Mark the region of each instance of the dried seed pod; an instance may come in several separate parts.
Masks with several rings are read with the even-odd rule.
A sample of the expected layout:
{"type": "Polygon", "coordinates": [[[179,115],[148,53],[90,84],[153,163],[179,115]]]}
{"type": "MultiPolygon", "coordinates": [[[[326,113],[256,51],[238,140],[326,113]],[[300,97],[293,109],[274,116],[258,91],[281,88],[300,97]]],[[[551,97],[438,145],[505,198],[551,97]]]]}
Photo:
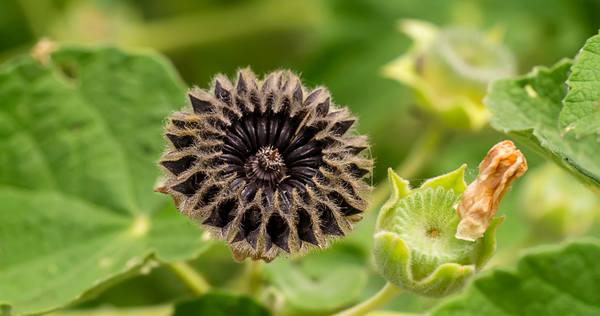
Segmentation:
{"type": "Polygon", "coordinates": [[[521,152],[517,149],[513,142],[508,140],[496,144],[488,153],[479,166],[479,174],[475,181],[467,187],[457,208],[457,215],[461,220],[457,229],[456,238],[470,241],[474,241],[478,238],[482,237],[489,225],[492,218],[497,212],[501,200],[508,190],[515,179],[524,175],[527,170],[527,164],[525,159],[521,152]]]}
{"type": "Polygon", "coordinates": [[[217,76],[210,92],[195,87],[188,93],[193,112],[177,112],[172,115],[165,134],[172,145],[158,161],[168,172],[162,191],[172,196],[180,213],[199,222],[212,233],[213,237],[228,242],[236,260],[241,261],[248,257],[270,261],[280,254],[302,253],[313,247],[326,248],[332,238],[346,236],[345,230],[353,229],[350,222],[361,220],[361,214],[369,203],[364,195],[372,188],[360,180],[372,170],[372,161],[363,155],[368,146],[366,136],[344,137],[356,121],[344,107],[337,110],[325,88],[319,87],[308,94],[297,76],[288,71],[278,71],[268,75],[260,82],[248,68],[238,73],[235,85],[222,75],[217,76]]]}

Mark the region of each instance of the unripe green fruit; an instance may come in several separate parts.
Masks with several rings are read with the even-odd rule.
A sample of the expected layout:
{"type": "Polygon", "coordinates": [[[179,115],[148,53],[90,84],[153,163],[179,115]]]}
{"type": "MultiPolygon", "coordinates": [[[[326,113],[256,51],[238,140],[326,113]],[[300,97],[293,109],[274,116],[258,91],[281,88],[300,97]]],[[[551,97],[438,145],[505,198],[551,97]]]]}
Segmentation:
{"type": "Polygon", "coordinates": [[[508,77],[516,73],[516,64],[512,54],[503,44],[494,42],[487,38],[480,32],[474,29],[444,29],[440,34],[430,49],[422,54],[423,61],[422,72],[423,78],[432,85],[440,95],[448,96],[461,94],[476,102],[481,102],[486,92],[488,83],[497,78],[508,77]]]}
{"type": "Polygon", "coordinates": [[[496,250],[495,230],[504,218],[494,218],[484,236],[473,242],[454,238],[460,220],[456,214],[455,204],[459,202],[466,185],[463,179],[465,164],[456,171],[427,181],[419,189],[411,190],[409,183],[398,176],[390,169],[389,176],[392,192],[392,197],[381,209],[377,222],[374,238],[374,250],[375,260],[381,274],[391,283],[405,291],[428,297],[443,297],[462,288],[474,274],[484,266],[496,250]]]}
{"type": "Polygon", "coordinates": [[[516,64],[514,56],[509,49],[500,43],[497,36],[474,29],[441,29],[425,21],[413,20],[401,20],[399,24],[401,31],[413,39],[413,44],[407,52],[384,67],[383,72],[384,76],[397,80],[413,89],[421,107],[427,111],[440,117],[448,126],[458,129],[467,128],[477,130],[489,123],[490,111],[483,105],[482,100],[486,93],[488,83],[496,79],[516,74],[516,64]]]}

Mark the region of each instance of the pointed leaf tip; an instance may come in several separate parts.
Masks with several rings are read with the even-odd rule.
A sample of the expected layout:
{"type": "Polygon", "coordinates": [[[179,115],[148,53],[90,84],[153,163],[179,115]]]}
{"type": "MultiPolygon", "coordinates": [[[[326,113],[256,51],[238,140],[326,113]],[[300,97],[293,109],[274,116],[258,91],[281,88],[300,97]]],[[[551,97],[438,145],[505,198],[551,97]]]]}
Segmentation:
{"type": "Polygon", "coordinates": [[[468,165],[464,164],[456,170],[446,174],[430,179],[423,183],[420,189],[433,188],[442,187],[447,190],[451,189],[457,194],[462,194],[465,190],[467,186],[464,180],[464,171],[468,165]]]}
{"type": "Polygon", "coordinates": [[[394,221],[390,221],[389,218],[395,216],[393,211],[395,203],[405,196],[409,194],[411,190],[409,182],[405,180],[400,177],[394,172],[392,168],[388,168],[388,178],[390,182],[390,188],[391,194],[387,202],[385,202],[380,211],[377,219],[375,231],[377,232],[389,229],[388,224],[394,221]]]}
{"type": "Polygon", "coordinates": [[[388,168],[388,177],[390,182],[391,196],[390,198],[393,200],[399,199],[407,195],[411,191],[410,184],[407,180],[405,180],[396,174],[392,168],[388,168]]]}

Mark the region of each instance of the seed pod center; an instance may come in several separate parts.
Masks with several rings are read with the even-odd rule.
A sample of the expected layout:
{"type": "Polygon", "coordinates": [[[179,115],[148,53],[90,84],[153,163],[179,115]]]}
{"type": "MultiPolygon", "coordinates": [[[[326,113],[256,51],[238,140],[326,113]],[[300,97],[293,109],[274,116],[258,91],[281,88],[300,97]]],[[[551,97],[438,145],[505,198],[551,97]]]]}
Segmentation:
{"type": "Polygon", "coordinates": [[[246,173],[250,179],[261,182],[266,186],[275,187],[286,177],[285,173],[287,169],[282,156],[278,151],[278,149],[274,149],[270,146],[265,146],[260,148],[258,152],[253,156],[249,157],[245,165],[246,173]]]}

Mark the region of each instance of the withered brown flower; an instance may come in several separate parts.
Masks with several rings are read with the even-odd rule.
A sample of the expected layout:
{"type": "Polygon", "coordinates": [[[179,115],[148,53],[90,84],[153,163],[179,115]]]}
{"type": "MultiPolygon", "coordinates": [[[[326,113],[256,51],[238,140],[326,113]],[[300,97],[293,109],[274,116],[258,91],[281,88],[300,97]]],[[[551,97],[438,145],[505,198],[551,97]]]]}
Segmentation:
{"type": "Polygon", "coordinates": [[[460,202],[457,208],[457,214],[461,221],[460,222],[457,229],[456,238],[470,241],[474,241],[478,238],[482,237],[489,225],[492,218],[497,212],[501,200],[508,190],[515,179],[524,175],[527,170],[527,163],[521,152],[517,149],[513,142],[506,140],[495,145],[488,153],[479,166],[479,174],[475,181],[468,186],[464,192],[460,202]]]}
{"type": "Polygon", "coordinates": [[[313,247],[327,248],[332,238],[346,236],[345,230],[353,229],[350,222],[360,220],[360,214],[369,203],[364,194],[372,188],[360,180],[372,170],[372,161],[364,156],[365,150],[369,147],[365,136],[344,137],[356,121],[345,108],[337,109],[325,87],[319,87],[307,94],[298,77],[288,71],[279,71],[266,75],[264,81],[259,81],[248,68],[239,72],[235,86],[223,75],[216,75],[212,89],[208,91],[197,88],[190,90],[189,98],[193,112],[174,112],[166,129],[166,136],[172,145],[158,161],[168,172],[162,191],[172,196],[180,213],[200,222],[213,236],[228,243],[236,260],[241,261],[248,257],[270,261],[280,254],[302,253],[313,247]]]}

